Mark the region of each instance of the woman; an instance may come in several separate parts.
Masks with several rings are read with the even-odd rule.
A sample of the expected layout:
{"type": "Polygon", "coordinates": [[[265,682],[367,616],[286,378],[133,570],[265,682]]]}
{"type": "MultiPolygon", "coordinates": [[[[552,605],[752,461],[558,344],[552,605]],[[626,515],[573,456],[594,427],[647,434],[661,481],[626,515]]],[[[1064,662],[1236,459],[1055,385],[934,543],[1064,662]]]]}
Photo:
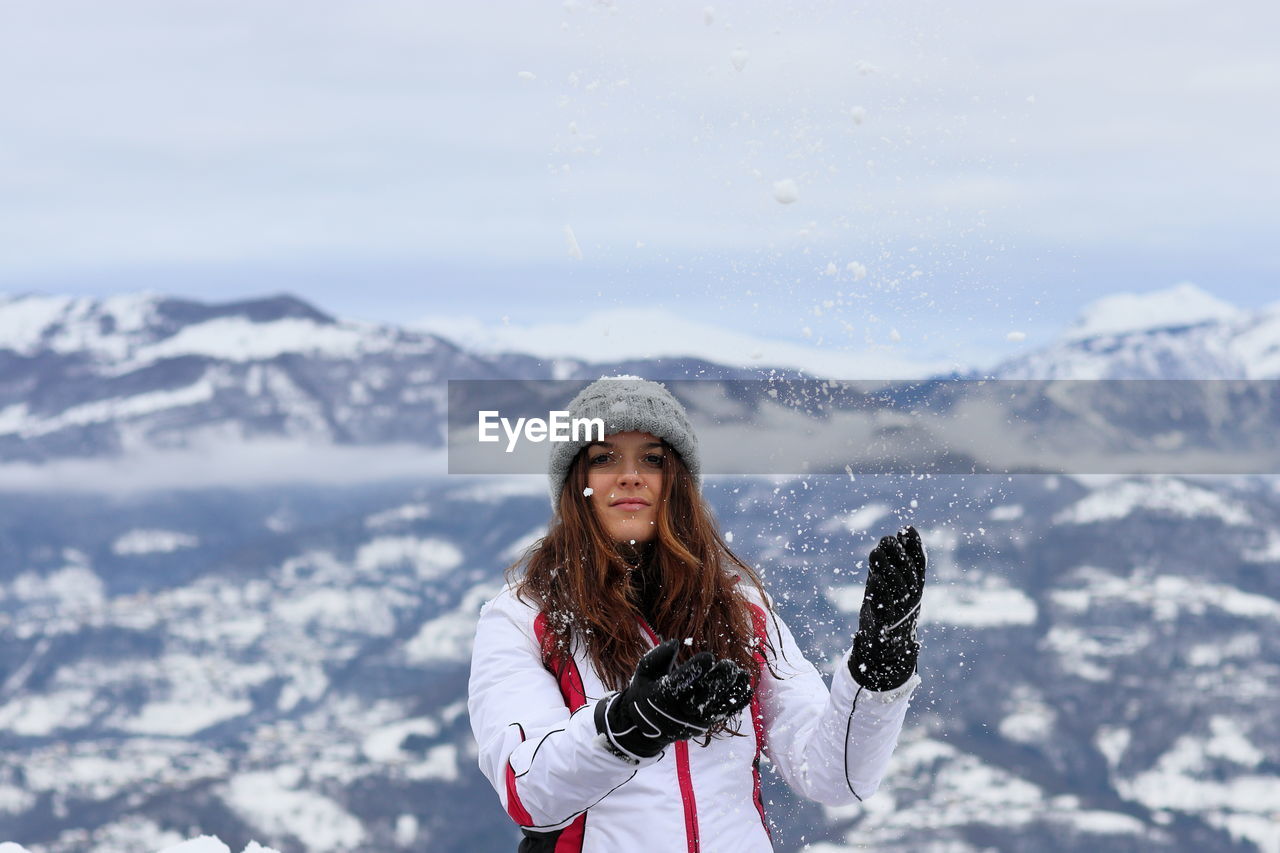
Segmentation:
{"type": "Polygon", "coordinates": [[[507,587],[481,610],[472,662],[468,705],[482,770],[524,836],[518,851],[737,853],[772,850],[760,792],[759,756],[765,751],[788,784],[803,796],[833,806],[864,799],[876,791],[900,732],[910,697],[918,684],[914,627],[924,583],[925,556],[919,535],[910,527],[880,541],[871,554],[866,590],[852,649],[828,689],[776,613],[755,572],[726,546],[701,495],[699,447],[683,407],[661,385],[634,377],[609,377],[589,385],[570,403],[571,418],[602,418],[605,440],[553,444],[550,471],[553,514],[547,535],[510,568],[507,587]]]}

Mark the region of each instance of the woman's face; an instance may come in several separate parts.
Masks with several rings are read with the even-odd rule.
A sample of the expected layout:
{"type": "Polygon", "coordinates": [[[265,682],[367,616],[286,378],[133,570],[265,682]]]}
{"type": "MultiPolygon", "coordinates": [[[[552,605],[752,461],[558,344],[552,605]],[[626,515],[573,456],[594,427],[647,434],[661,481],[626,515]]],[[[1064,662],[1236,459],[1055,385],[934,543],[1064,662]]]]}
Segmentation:
{"type": "Polygon", "coordinates": [[[627,431],[607,436],[604,441],[589,445],[586,452],[590,504],[613,542],[643,544],[653,540],[657,537],[656,520],[658,515],[667,450],[656,436],[646,432],[627,431]]]}

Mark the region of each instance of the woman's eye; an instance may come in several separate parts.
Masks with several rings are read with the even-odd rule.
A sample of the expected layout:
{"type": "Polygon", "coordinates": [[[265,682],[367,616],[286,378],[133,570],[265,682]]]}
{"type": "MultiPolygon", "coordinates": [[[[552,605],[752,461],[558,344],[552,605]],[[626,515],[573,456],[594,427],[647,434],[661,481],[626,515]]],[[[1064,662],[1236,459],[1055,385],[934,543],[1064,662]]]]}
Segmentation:
{"type": "Polygon", "coordinates": [[[600,453],[588,458],[591,465],[601,465],[607,463],[610,458],[610,454],[606,453],[600,453]]]}
{"type": "Polygon", "coordinates": [[[660,454],[649,454],[646,458],[646,462],[654,467],[661,467],[664,463],[664,455],[660,454]]]}

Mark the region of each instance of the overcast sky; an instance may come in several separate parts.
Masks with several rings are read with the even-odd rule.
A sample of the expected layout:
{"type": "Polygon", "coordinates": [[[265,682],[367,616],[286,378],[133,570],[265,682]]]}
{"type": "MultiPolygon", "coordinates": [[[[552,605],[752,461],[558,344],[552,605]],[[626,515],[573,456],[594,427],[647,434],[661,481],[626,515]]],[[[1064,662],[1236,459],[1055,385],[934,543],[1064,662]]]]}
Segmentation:
{"type": "Polygon", "coordinates": [[[1275,47],[1280,15],[1274,3],[1109,0],[1105,2],[713,3],[358,2],[62,2],[9,0],[0,16],[0,292],[107,293],[145,288],[215,300],[287,290],[343,317],[409,323],[428,316],[520,325],[579,320],[595,309],[658,308],[741,331],[832,348],[894,347],[907,359],[1007,353],[1046,342],[1089,300],[1116,290],[1146,291],[1187,281],[1245,308],[1276,301],[1280,221],[1280,51],[1275,47]]]}

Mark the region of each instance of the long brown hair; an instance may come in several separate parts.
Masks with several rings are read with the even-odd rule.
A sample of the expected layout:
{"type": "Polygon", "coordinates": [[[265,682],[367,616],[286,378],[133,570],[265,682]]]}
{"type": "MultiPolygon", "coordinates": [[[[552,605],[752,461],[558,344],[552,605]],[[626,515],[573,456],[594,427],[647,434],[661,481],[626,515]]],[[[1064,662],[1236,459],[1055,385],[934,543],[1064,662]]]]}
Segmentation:
{"type": "MultiPolygon", "coordinates": [[[[587,449],[582,448],[572,462],[547,533],[506,570],[509,581],[523,564],[524,572],[512,582],[517,596],[535,604],[545,613],[559,648],[554,650],[565,664],[575,648],[583,647],[607,689],[624,689],[642,655],[651,647],[638,622],[643,616],[627,582],[629,572],[636,569],[613,543],[584,493],[588,480],[587,449]]],[[[681,660],[701,650],[732,660],[749,672],[757,671],[756,647],[765,661],[774,649],[766,636],[760,645],[747,599],[735,583],[751,583],[769,607],[758,574],[731,550],[717,531],[713,514],[679,454],[664,442],[665,454],[656,540],[652,542],[645,569],[660,585],[650,627],[661,637],[693,640],[681,648],[681,660]]],[[[712,728],[712,733],[725,730],[724,723],[712,728]]]]}

